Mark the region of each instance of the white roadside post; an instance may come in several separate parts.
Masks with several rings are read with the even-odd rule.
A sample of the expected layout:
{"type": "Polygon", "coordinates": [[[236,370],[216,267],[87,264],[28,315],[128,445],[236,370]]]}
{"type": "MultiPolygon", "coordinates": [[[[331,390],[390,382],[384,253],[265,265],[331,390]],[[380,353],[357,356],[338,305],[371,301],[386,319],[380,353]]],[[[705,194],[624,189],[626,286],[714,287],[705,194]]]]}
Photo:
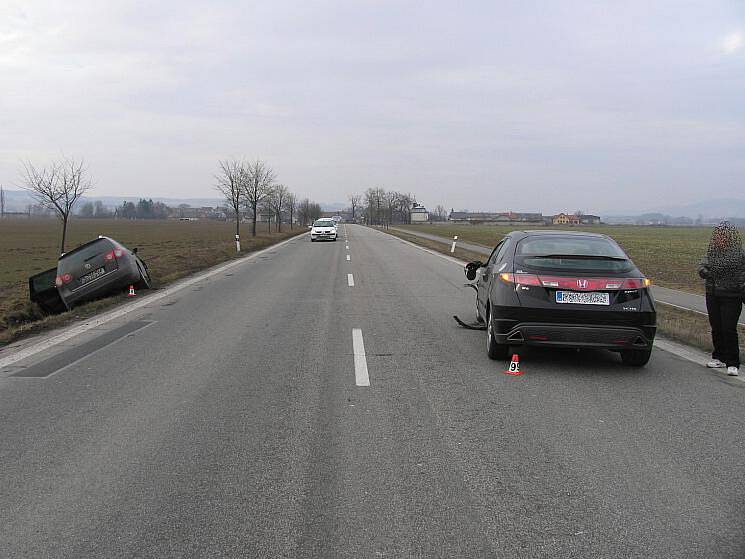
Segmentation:
{"type": "Polygon", "coordinates": [[[453,253],[454,253],[456,245],[456,240],[457,242],[458,237],[456,234],[453,238],[453,240],[450,252],[453,253]]]}
{"type": "Polygon", "coordinates": [[[240,252],[240,237],[237,233],[235,236],[236,248],[237,252],[240,252]]]}

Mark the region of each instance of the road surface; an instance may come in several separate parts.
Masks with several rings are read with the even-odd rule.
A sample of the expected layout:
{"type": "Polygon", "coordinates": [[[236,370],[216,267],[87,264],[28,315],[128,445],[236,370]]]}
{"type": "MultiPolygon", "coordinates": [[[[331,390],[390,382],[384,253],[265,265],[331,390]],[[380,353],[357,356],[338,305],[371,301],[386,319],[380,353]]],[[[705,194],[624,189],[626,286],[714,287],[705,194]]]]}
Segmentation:
{"type": "Polygon", "coordinates": [[[473,297],[457,264],[378,231],[348,225],[348,243],[311,243],[305,235],[159,299],[152,297],[130,313],[0,369],[0,554],[4,557],[594,557],[743,557],[745,553],[745,384],[659,349],[642,370],[623,367],[614,353],[545,350],[521,352],[522,377],[503,375],[505,365],[487,359],[483,333],[458,328],[451,315],[473,316],[473,297]]]}

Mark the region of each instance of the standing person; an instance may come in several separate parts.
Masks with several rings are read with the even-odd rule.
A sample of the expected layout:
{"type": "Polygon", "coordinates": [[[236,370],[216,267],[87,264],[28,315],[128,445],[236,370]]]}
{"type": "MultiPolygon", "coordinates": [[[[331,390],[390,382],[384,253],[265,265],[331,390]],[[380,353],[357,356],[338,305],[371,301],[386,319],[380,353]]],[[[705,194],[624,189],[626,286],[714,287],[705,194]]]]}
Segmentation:
{"type": "Polygon", "coordinates": [[[738,230],[726,220],[714,228],[705,257],[701,261],[698,270],[700,277],[706,280],[706,303],[711,329],[713,346],[712,361],[708,362],[706,367],[715,368],[727,367],[727,375],[738,376],[740,363],[737,326],[742,308],[745,286],[745,255],[738,230]]]}

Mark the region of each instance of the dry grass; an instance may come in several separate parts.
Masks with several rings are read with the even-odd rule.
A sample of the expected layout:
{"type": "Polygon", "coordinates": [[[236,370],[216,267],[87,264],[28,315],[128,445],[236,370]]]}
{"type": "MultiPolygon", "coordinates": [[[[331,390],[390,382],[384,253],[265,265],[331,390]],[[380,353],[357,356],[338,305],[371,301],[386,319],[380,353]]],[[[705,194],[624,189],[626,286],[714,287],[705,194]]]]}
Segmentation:
{"type": "MultiPolygon", "coordinates": [[[[623,247],[643,273],[652,279],[655,283],[665,287],[703,294],[703,281],[697,276],[697,265],[707,246],[711,231],[711,227],[662,227],[640,226],[587,226],[583,227],[565,227],[569,231],[586,231],[606,234],[612,237],[623,247]]],[[[450,238],[454,235],[458,235],[460,239],[493,248],[503,235],[520,227],[511,226],[432,224],[405,226],[401,227],[437,234],[450,238]]],[[[541,226],[532,226],[533,230],[541,226]]]]}
{"type": "MultiPolygon", "coordinates": [[[[139,256],[149,265],[154,282],[154,287],[162,286],[197,271],[237,257],[233,237],[235,224],[208,220],[186,222],[153,220],[145,221],[74,219],[69,226],[67,248],[71,249],[99,235],[111,236],[129,248],[139,247],[139,256]]],[[[62,324],[74,318],[89,316],[122,300],[122,296],[114,296],[79,307],[70,312],[55,316],[47,316],[29,300],[27,277],[55,266],[58,254],[59,221],[51,219],[0,219],[0,346],[31,332],[62,324]]],[[[265,229],[251,239],[249,228],[245,225],[242,229],[242,255],[263,248],[307,229],[296,227],[294,231],[285,230],[281,233],[268,233],[265,229]]]]}

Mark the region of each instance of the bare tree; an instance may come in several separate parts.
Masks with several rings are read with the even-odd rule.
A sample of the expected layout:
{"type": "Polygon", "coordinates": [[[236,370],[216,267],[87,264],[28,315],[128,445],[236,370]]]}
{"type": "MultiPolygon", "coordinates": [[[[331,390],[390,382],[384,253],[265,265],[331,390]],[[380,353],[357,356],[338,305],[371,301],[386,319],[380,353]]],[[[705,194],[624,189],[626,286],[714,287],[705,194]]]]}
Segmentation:
{"type": "Polygon", "coordinates": [[[297,197],[294,193],[288,192],[287,201],[287,209],[289,213],[290,228],[293,229],[294,218],[297,207],[298,202],[297,197]]]}
{"type": "Polygon", "coordinates": [[[262,161],[257,159],[256,161],[248,163],[245,168],[243,187],[244,202],[248,208],[252,210],[253,219],[252,230],[252,235],[256,237],[256,227],[258,210],[262,203],[270,193],[276,177],[275,172],[262,161]]]}
{"type": "Polygon", "coordinates": [[[387,229],[393,223],[393,216],[394,212],[398,206],[400,197],[400,193],[393,191],[382,191],[382,200],[385,213],[385,223],[387,229]]]}
{"type": "Polygon", "coordinates": [[[409,193],[404,194],[399,194],[397,197],[397,207],[401,214],[401,218],[404,223],[409,224],[411,223],[411,218],[412,208],[416,205],[417,201],[415,196],[409,193]]]}
{"type": "Polygon", "coordinates": [[[385,191],[381,188],[369,188],[364,195],[367,208],[368,220],[368,224],[371,225],[381,224],[383,215],[381,213],[381,208],[384,208],[384,201],[385,191]]]}
{"type": "Polygon", "coordinates": [[[24,162],[23,183],[23,188],[29,191],[41,206],[57,214],[62,223],[61,255],[65,252],[67,226],[75,204],[84,193],[91,189],[92,184],[82,158],[79,162],[73,158],[65,158],[53,163],[48,167],[37,168],[30,162],[24,162]]]}
{"type": "Polygon", "coordinates": [[[267,199],[269,206],[275,215],[276,217],[277,231],[281,233],[281,226],[282,210],[286,208],[288,201],[289,192],[286,186],[279,184],[274,187],[267,199]]]}
{"type": "Polygon", "coordinates": [[[444,221],[447,211],[442,205],[437,205],[434,210],[434,212],[437,217],[438,221],[444,221]]]}
{"type": "Polygon", "coordinates": [[[245,174],[245,170],[242,162],[232,159],[218,162],[219,171],[215,178],[217,182],[216,188],[224,197],[229,206],[233,210],[235,217],[235,239],[237,252],[240,252],[240,220],[241,216],[240,211],[243,201],[243,178],[245,174]]]}
{"type": "Polygon", "coordinates": [[[310,206],[311,202],[307,197],[298,203],[297,210],[298,216],[300,223],[304,226],[308,224],[309,217],[310,211],[310,206]]]}
{"type": "Polygon", "coordinates": [[[351,207],[351,213],[352,221],[355,222],[356,211],[360,206],[362,200],[362,196],[358,194],[353,194],[348,197],[351,207]]]}

